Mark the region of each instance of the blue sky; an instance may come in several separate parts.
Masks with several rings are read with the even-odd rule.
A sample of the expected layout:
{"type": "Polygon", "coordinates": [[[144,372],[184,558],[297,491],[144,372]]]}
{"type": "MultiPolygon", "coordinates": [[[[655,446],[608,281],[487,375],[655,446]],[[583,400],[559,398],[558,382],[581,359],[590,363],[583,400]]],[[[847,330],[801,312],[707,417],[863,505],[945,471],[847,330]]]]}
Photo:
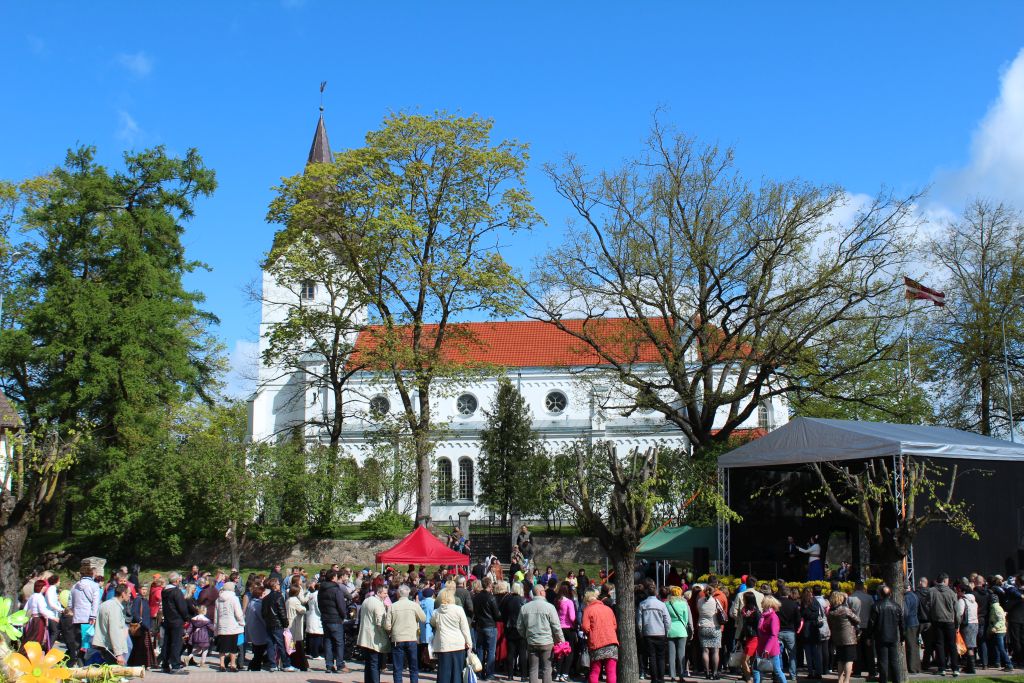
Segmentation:
{"type": "Polygon", "coordinates": [[[218,332],[239,366],[256,336],[259,307],[246,303],[245,286],[258,278],[258,263],[270,245],[274,228],[263,219],[277,179],[301,171],[316,122],[319,81],[328,80],[326,124],[333,149],[354,146],[391,111],[447,109],[492,117],[499,136],[530,142],[533,162],[528,183],[549,226],[509,246],[506,256],[524,270],[543,246],[556,242],[569,213],[538,169],[571,150],[592,167],[612,166],[638,149],[656,108],[663,107],[666,121],[703,139],[736,146],[739,165],[750,175],[842,184],[854,193],[875,193],[883,183],[903,192],[933,187],[926,204],[937,214],[955,210],[964,197],[981,192],[1024,204],[1024,3],[882,3],[484,2],[352,3],[287,0],[283,2],[151,3],[0,3],[0,60],[7,64],[0,109],[0,177],[14,180],[44,172],[62,160],[65,149],[80,143],[97,145],[101,159],[115,165],[122,150],[164,144],[173,152],[197,146],[221,184],[215,196],[202,202],[186,234],[188,253],[213,267],[188,279],[222,321],[218,332]]]}

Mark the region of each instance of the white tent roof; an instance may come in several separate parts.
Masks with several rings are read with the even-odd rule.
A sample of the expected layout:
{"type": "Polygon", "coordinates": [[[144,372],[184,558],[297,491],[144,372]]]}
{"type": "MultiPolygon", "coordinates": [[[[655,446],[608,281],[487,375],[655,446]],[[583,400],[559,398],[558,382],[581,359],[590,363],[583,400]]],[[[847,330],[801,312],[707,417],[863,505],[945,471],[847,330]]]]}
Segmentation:
{"type": "Polygon", "coordinates": [[[723,468],[796,465],[801,463],[852,460],[901,455],[998,461],[1024,461],[1024,445],[944,427],[797,417],[784,426],[719,458],[719,466],[723,468]]]}

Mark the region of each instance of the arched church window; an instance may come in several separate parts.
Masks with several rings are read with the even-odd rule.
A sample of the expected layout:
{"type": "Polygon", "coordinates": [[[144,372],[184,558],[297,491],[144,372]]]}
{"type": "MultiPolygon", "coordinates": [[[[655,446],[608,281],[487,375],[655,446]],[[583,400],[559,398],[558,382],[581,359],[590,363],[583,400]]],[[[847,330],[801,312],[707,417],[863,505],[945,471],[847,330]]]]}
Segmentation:
{"type": "Polygon", "coordinates": [[[440,458],[437,462],[437,497],[440,502],[450,502],[453,498],[453,474],[451,461],[447,458],[440,458]]]}
{"type": "Polygon", "coordinates": [[[312,280],[307,279],[301,283],[300,298],[305,301],[309,301],[314,299],[316,295],[316,283],[312,280]]]}
{"type": "Polygon", "coordinates": [[[760,429],[769,430],[771,429],[770,416],[770,412],[766,403],[760,403],[757,408],[758,426],[760,429]]]}
{"type": "Polygon", "coordinates": [[[458,490],[459,496],[459,500],[466,501],[474,501],[473,462],[469,457],[464,457],[459,460],[459,485],[458,490]]]}

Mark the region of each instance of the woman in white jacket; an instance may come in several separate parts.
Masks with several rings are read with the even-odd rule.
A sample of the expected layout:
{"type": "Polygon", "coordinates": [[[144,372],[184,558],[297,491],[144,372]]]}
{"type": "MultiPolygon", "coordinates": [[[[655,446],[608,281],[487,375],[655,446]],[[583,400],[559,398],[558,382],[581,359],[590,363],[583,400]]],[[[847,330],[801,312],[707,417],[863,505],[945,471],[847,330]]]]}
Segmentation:
{"type": "Polygon", "coordinates": [[[429,620],[433,631],[432,647],[438,662],[437,683],[461,683],[467,652],[471,646],[472,638],[467,617],[462,607],[455,604],[455,589],[447,588],[440,592],[438,599],[439,605],[429,620]]]}
{"type": "Polygon", "coordinates": [[[304,648],[304,627],[307,608],[303,601],[303,592],[300,585],[294,583],[289,589],[286,604],[286,615],[294,646],[294,652],[290,656],[292,666],[302,671],[308,671],[308,663],[304,648]]]}
{"type": "Polygon", "coordinates": [[[956,604],[956,611],[959,629],[967,647],[967,654],[959,660],[964,664],[966,673],[975,673],[974,655],[977,644],[979,626],[977,601],[973,592],[962,584],[957,584],[956,591],[958,598],[956,604]]]}
{"type": "Polygon", "coordinates": [[[217,649],[219,654],[221,671],[238,671],[237,662],[238,645],[239,635],[245,631],[245,623],[244,614],[238,597],[235,591],[235,584],[230,581],[224,584],[218,595],[215,607],[215,622],[217,649]]]}
{"type": "Polygon", "coordinates": [[[306,605],[307,610],[305,616],[305,649],[308,657],[314,659],[320,658],[321,654],[324,634],[318,600],[318,584],[313,584],[310,588],[306,605]]]}

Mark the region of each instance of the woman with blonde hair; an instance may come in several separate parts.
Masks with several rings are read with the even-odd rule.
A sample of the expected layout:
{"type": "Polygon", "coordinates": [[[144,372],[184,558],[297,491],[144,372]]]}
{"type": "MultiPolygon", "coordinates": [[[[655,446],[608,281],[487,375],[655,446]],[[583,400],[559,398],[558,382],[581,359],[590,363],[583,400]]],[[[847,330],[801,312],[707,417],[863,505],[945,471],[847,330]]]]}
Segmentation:
{"type": "MultiPolygon", "coordinates": [[[[758,659],[767,659],[771,661],[775,680],[781,683],[786,683],[786,678],[782,666],[781,648],[779,639],[780,621],[778,614],[781,604],[774,596],[766,595],[762,602],[760,620],[758,626],[758,643],[756,652],[758,659]]],[[[761,678],[760,661],[753,669],[753,683],[760,683],[761,678]]]]}
{"type": "Polygon", "coordinates": [[[689,605],[683,597],[682,589],[678,586],[670,586],[669,591],[669,596],[665,604],[670,618],[670,627],[667,634],[668,638],[669,672],[671,680],[684,681],[687,672],[686,659],[686,646],[692,627],[693,620],[689,605]]]}
{"type": "Polygon", "coordinates": [[[462,607],[456,604],[455,588],[447,587],[438,596],[439,603],[430,619],[430,623],[433,630],[432,648],[438,661],[437,683],[461,683],[467,652],[472,646],[472,637],[467,617],[462,607]]]}
{"type": "Polygon", "coordinates": [[[833,591],[829,597],[830,608],[827,619],[835,652],[838,671],[838,683],[850,683],[852,672],[857,653],[857,627],[861,624],[858,614],[851,609],[847,600],[847,595],[841,591],[833,591]]]}

